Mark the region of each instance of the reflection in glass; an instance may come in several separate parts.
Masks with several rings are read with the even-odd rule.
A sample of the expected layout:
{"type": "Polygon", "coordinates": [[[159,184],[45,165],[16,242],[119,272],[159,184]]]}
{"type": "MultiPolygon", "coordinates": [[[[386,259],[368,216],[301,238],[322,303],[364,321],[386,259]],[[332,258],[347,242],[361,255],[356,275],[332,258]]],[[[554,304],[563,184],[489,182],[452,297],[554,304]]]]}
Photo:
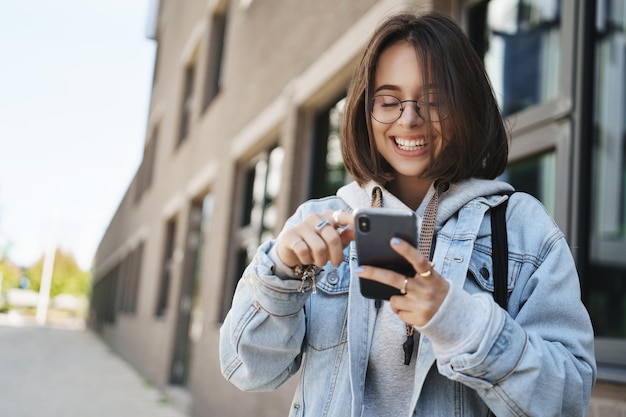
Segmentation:
{"type": "Polygon", "coordinates": [[[596,333],[600,337],[626,338],[626,139],[626,36],[624,29],[626,22],[626,10],[622,2],[605,1],[597,1],[595,57],[595,78],[593,158],[590,256],[586,282],[588,287],[587,300],[596,333]]]}
{"type": "Polygon", "coordinates": [[[514,186],[517,191],[522,191],[532,195],[542,202],[550,214],[554,216],[555,211],[556,181],[556,156],[554,152],[550,152],[509,164],[505,172],[500,179],[508,182],[514,186]]]}
{"type": "Polygon", "coordinates": [[[275,204],[275,200],[280,190],[284,153],[283,147],[275,147],[258,156],[254,165],[250,167],[247,173],[245,189],[246,195],[244,199],[246,202],[243,215],[243,225],[246,231],[243,245],[246,249],[245,264],[249,263],[260,244],[264,241],[271,239],[278,220],[278,216],[275,204]]]}
{"type": "Polygon", "coordinates": [[[197,251],[197,260],[194,266],[194,288],[192,294],[192,302],[191,321],[189,331],[189,338],[195,342],[199,342],[202,333],[203,327],[204,307],[201,299],[200,286],[202,278],[201,274],[202,268],[202,254],[204,249],[205,239],[209,232],[209,223],[213,212],[214,202],[214,196],[208,192],[202,200],[201,211],[200,230],[198,234],[199,238],[197,251]]]}
{"type": "Polygon", "coordinates": [[[487,71],[490,77],[502,111],[505,116],[515,113],[528,107],[556,97],[558,90],[558,78],[560,70],[560,12],[560,0],[492,0],[481,2],[470,10],[470,35],[480,53],[482,53],[487,71]]]}
{"type": "Polygon", "coordinates": [[[343,111],[345,104],[345,97],[336,102],[324,111],[320,112],[316,118],[315,125],[315,136],[313,170],[311,174],[311,197],[316,198],[335,194],[338,189],[349,181],[349,176],[345,169],[341,153],[340,134],[340,124],[343,111]]]}

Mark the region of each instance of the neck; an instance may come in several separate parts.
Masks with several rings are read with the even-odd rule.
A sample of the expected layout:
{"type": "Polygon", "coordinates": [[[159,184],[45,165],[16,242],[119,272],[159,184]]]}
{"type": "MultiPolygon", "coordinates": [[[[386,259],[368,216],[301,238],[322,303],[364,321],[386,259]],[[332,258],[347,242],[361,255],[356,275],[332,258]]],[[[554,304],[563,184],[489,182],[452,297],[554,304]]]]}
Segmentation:
{"type": "Polygon", "coordinates": [[[433,179],[410,177],[396,176],[396,178],[387,184],[386,188],[411,209],[415,211],[419,207],[433,182],[433,179]]]}

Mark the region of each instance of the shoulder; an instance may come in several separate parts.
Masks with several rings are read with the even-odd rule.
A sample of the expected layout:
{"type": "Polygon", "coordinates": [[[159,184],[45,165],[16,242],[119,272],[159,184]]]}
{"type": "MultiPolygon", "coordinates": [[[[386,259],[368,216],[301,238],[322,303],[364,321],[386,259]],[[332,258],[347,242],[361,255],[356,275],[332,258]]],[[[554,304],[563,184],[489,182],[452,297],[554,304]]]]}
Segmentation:
{"type": "Polygon", "coordinates": [[[526,220],[549,223],[553,227],[558,227],[550,214],[544,205],[535,197],[525,192],[518,191],[508,195],[507,220],[510,218],[513,220],[526,217],[526,220]]]}
{"type": "Polygon", "coordinates": [[[528,193],[520,192],[515,192],[509,196],[506,218],[509,247],[511,252],[525,253],[532,252],[540,259],[545,257],[549,253],[556,243],[565,239],[564,235],[544,205],[536,198],[528,193]]]}

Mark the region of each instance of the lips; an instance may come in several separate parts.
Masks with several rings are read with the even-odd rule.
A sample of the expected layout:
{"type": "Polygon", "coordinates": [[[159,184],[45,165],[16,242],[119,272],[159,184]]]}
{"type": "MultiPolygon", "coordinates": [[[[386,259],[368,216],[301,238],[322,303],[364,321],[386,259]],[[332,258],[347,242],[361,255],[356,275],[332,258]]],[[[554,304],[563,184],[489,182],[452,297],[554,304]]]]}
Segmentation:
{"type": "Polygon", "coordinates": [[[416,151],[423,148],[428,144],[424,138],[417,139],[413,139],[397,137],[392,137],[395,143],[398,148],[404,151],[416,151]]]}

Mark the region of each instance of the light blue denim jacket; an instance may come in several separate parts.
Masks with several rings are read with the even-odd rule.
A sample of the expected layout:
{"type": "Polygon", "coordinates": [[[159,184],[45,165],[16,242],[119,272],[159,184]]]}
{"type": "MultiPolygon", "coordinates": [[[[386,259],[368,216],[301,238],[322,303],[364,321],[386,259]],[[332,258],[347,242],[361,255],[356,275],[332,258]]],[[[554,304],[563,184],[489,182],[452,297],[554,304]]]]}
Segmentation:
{"type": "MultiPolygon", "coordinates": [[[[427,325],[420,329],[413,395],[407,416],[487,416],[490,409],[498,416],[584,416],[596,375],[591,321],[581,299],[578,276],[569,248],[562,232],[537,200],[524,193],[513,193],[507,209],[508,248],[509,252],[508,311],[500,309],[492,298],[491,228],[488,209],[501,203],[512,188],[503,182],[471,179],[453,185],[440,198],[433,260],[439,273],[451,282],[451,289],[441,308],[427,325]]],[[[262,244],[238,285],[231,309],[221,328],[220,355],[223,376],[241,389],[248,391],[274,390],[297,372],[300,380],[289,413],[289,417],[360,417],[363,409],[363,393],[376,313],[374,301],[361,296],[355,269],[358,265],[353,241],[344,252],[344,261],[337,269],[328,264],[317,278],[317,291],[312,296],[310,281],[302,289],[300,281],[282,279],[276,275],[277,261],[271,254],[275,240],[262,244]]],[[[341,189],[337,196],[305,202],[284,226],[288,229],[312,212],[369,206],[372,183],[362,188],[353,183],[341,189]]],[[[383,189],[384,206],[402,205],[395,197],[383,189]]],[[[423,203],[416,213],[421,216],[425,207],[423,203]]],[[[433,192],[432,187],[424,202],[428,201],[433,192]]]]}

